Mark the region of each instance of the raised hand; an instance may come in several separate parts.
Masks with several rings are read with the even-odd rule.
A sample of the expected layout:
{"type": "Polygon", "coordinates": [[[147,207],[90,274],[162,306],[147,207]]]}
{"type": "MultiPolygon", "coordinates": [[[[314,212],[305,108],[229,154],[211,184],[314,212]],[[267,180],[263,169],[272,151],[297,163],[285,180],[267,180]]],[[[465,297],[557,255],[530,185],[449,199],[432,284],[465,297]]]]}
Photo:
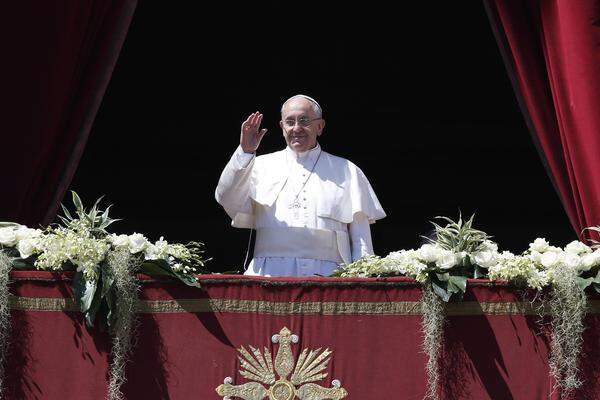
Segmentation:
{"type": "Polygon", "coordinates": [[[259,129],[262,121],[263,115],[257,111],[249,116],[242,124],[241,128],[240,145],[243,151],[247,153],[255,152],[259,145],[263,137],[266,133],[268,129],[259,129]]]}

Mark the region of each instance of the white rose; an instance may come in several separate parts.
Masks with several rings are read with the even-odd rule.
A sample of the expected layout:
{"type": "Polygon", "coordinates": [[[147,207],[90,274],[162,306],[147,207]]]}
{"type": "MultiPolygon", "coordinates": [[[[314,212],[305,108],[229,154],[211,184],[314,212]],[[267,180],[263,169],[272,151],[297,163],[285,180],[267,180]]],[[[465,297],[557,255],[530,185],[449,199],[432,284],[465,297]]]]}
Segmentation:
{"type": "Polygon", "coordinates": [[[432,262],[436,262],[439,258],[441,249],[438,248],[438,247],[431,244],[426,244],[420,247],[418,251],[419,255],[420,258],[427,263],[432,262]]]}
{"type": "Polygon", "coordinates": [[[560,256],[559,253],[553,252],[546,252],[541,255],[540,260],[541,264],[546,268],[550,268],[556,266],[560,260],[560,256]]]}
{"type": "Polygon", "coordinates": [[[565,251],[569,253],[578,254],[586,253],[591,253],[591,248],[583,243],[579,241],[575,240],[570,243],[565,247],[565,251]]]}
{"type": "Polygon", "coordinates": [[[128,236],[124,234],[120,235],[112,234],[109,238],[110,242],[112,243],[114,247],[118,247],[129,246],[129,238],[128,236]]]}
{"type": "Polygon", "coordinates": [[[29,257],[35,252],[36,248],[36,243],[35,239],[24,239],[19,241],[17,248],[20,254],[20,257],[24,259],[29,257]]]}
{"type": "Polygon", "coordinates": [[[544,238],[536,238],[534,242],[530,243],[529,248],[530,250],[540,252],[538,253],[543,253],[548,250],[549,244],[544,238]]]}
{"type": "Polygon", "coordinates": [[[458,258],[456,254],[451,251],[447,250],[441,250],[438,260],[437,259],[436,264],[439,268],[444,269],[450,269],[458,264],[458,258]]]}
{"type": "Polygon", "coordinates": [[[29,239],[38,237],[42,234],[42,230],[29,228],[27,226],[21,225],[15,232],[18,241],[24,240],[25,239],[29,239]]]}
{"type": "Polygon", "coordinates": [[[481,252],[476,252],[472,254],[472,259],[474,263],[484,268],[489,268],[497,263],[497,253],[493,251],[479,251],[481,252]]]}
{"type": "Polygon", "coordinates": [[[594,253],[584,255],[582,258],[582,262],[580,268],[585,271],[589,270],[600,263],[600,253],[599,255],[597,251],[593,252],[594,253]]]}
{"type": "Polygon", "coordinates": [[[149,243],[148,241],[143,235],[138,233],[134,233],[128,237],[129,245],[129,249],[132,254],[138,253],[142,251],[147,247],[149,243]]]}
{"type": "Polygon", "coordinates": [[[498,252],[498,245],[494,242],[490,240],[485,240],[483,243],[483,247],[487,250],[495,252],[498,252]]]}
{"type": "Polygon", "coordinates": [[[580,266],[582,262],[580,257],[576,254],[568,252],[564,252],[563,254],[562,261],[567,267],[574,269],[578,269],[580,266]]]}
{"type": "Polygon", "coordinates": [[[10,247],[14,246],[17,242],[18,240],[15,231],[12,227],[3,227],[5,228],[0,228],[0,244],[6,246],[10,247]]]}
{"type": "Polygon", "coordinates": [[[559,248],[561,247],[552,246],[548,246],[546,252],[550,252],[563,253],[563,249],[559,248]]]}

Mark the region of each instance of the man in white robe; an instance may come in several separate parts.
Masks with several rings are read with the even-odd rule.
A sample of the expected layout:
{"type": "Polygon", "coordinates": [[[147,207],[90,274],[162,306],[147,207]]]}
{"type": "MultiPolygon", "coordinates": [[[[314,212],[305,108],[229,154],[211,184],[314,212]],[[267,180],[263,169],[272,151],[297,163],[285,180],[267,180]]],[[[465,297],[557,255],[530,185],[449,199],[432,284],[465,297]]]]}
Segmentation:
{"type": "Polygon", "coordinates": [[[366,176],[350,161],[330,154],[322,150],[316,139],[322,134],[325,123],[320,105],[309,96],[295,95],[282,105],[280,126],[287,144],[284,150],[256,157],[256,151],[267,130],[259,128],[263,117],[259,112],[252,113],[241,126],[240,144],[223,171],[214,196],[231,218],[233,227],[256,229],[254,256],[246,272],[247,275],[284,276],[330,275],[340,264],[352,262],[367,254],[374,254],[369,224],[386,216],[366,176]]]}

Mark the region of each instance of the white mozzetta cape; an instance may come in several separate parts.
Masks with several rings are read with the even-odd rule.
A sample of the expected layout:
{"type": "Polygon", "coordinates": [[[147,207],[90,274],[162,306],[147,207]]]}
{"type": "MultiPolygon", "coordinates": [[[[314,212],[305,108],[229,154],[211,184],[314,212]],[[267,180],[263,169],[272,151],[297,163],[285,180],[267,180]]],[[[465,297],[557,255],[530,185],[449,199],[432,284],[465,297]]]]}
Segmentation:
{"type": "MultiPolygon", "coordinates": [[[[371,223],[386,216],[382,207],[364,173],[354,164],[348,160],[323,151],[314,171],[312,179],[318,178],[320,187],[317,198],[317,216],[334,219],[342,223],[351,223],[356,213],[363,213],[371,223]]],[[[267,207],[272,207],[288,179],[288,169],[286,157],[286,149],[280,151],[256,157],[254,164],[238,172],[245,174],[250,173],[251,184],[247,199],[243,204],[239,204],[236,210],[231,210],[232,226],[239,228],[255,228],[254,211],[252,201],[267,207]]],[[[221,197],[217,187],[217,201],[221,197]]],[[[230,190],[237,190],[234,186],[230,190]]]]}

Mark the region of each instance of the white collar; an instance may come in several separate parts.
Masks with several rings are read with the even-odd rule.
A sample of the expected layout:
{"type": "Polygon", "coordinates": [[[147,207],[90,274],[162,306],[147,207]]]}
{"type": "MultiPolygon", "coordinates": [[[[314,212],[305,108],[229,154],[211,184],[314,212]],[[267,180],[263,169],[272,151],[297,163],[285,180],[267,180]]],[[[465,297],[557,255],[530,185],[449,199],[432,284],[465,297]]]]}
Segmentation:
{"type": "Polygon", "coordinates": [[[315,162],[317,158],[321,152],[321,148],[318,142],[317,142],[316,146],[304,152],[300,152],[298,153],[293,150],[288,146],[286,146],[286,158],[291,161],[295,161],[302,164],[311,163],[315,162]]]}

